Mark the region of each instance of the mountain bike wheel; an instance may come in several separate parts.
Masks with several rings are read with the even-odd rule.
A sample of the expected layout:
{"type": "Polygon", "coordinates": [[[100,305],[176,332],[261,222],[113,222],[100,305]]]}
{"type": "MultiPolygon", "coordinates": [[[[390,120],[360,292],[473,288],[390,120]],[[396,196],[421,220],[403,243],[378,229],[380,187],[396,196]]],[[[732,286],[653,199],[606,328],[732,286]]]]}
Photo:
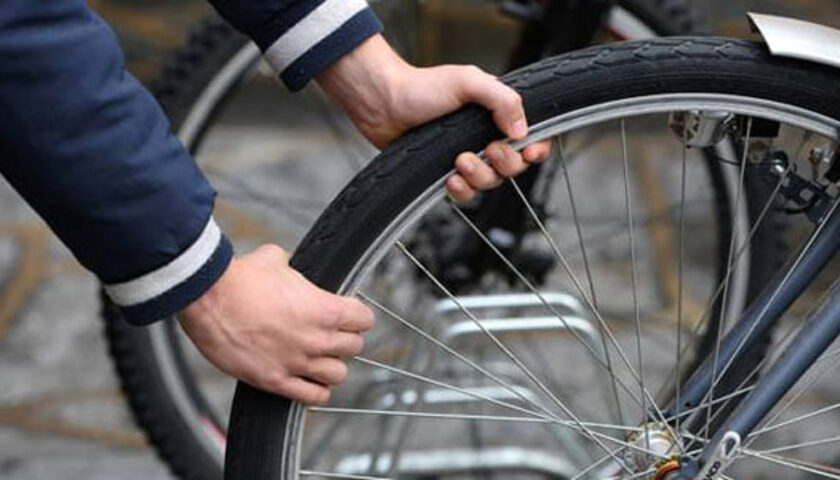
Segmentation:
{"type": "MultiPolygon", "coordinates": [[[[292,264],[321,287],[360,298],[375,309],[379,321],[370,336],[386,336],[391,340],[352,360],[347,384],[337,389],[328,407],[312,408],[238,384],[228,436],[226,479],[484,477],[498,473],[566,478],[654,478],[674,455],[694,455],[682,450],[689,420],[663,423],[657,390],[678,384],[685,347],[704,332],[687,325],[685,303],[662,318],[650,273],[656,268],[655,241],[643,239],[637,215],[646,193],[628,179],[646,169],[639,148],[662,148],[658,170],[670,180],[671,221],[681,225],[672,245],[678,250],[679,292],[703,291],[702,310],[689,316],[707,322],[731,271],[701,288],[698,266],[710,258],[702,240],[707,225],[690,215],[690,192],[705,160],[687,145],[734,139],[744,146],[739,157],[716,159],[745,178],[762,178],[772,189],[761,210],[768,213],[780,199],[798,201],[784,187],[795,179],[813,183],[821,199],[800,210],[820,223],[816,205],[840,206],[837,189],[824,177],[829,165],[804,168],[836,153],[840,123],[840,75],[832,68],[769,56],[764,45],[738,40],[707,38],[675,38],[597,47],[540,62],[504,77],[522,94],[533,130],[517,147],[550,137],[562,148],[550,162],[559,162],[563,171],[554,180],[562,206],[538,210],[509,180],[509,193],[523,203],[536,228],[530,241],[541,243],[558,258],[556,275],[536,288],[472,221],[462,208],[447,201],[443,186],[452,171],[452,159],[463,150],[477,151],[499,135],[486,112],[470,107],[403,136],[352,180],[319,219],[293,256],[292,264]],[[468,227],[519,279],[485,284],[484,297],[454,297],[406,244],[425,219],[442,211],[468,227]],[[382,301],[377,265],[403,263],[403,277],[422,276],[438,291],[428,302],[382,301]],[[600,151],[571,160],[576,146],[585,144],[592,130],[609,133],[600,151]],[[703,121],[720,134],[698,139],[688,127],[703,121]],[[619,222],[620,232],[602,226],[608,218],[619,222]],[[614,393],[623,415],[609,408],[614,393]],[[572,300],[557,298],[557,291],[572,295],[572,300]],[[599,351],[599,336],[608,346],[599,351]]],[[[830,444],[837,444],[838,404],[822,398],[837,389],[819,381],[840,359],[837,347],[821,359],[768,420],[725,474],[735,478],[774,477],[783,466],[786,478],[836,478],[830,444]]],[[[688,440],[710,436],[715,414],[727,405],[728,398],[714,397],[693,414],[706,421],[688,440]]],[[[734,265],[753,235],[729,245],[726,265],[734,265]]],[[[765,356],[749,367],[752,375],[771,359],[765,356]]],[[[790,336],[785,333],[772,341],[782,346],[790,336]]],[[[752,235],[765,217],[750,225],[752,235]]],[[[735,196],[743,200],[743,182],[735,196]]]]}
{"type": "MultiPolygon", "coordinates": [[[[228,402],[213,402],[219,398],[230,399],[233,384],[198,385],[195,369],[212,373],[207,366],[196,362],[198,356],[184,339],[176,323],[169,321],[142,330],[125,324],[105,299],[103,306],[107,337],[120,380],[136,420],[158,452],[175,474],[182,478],[219,478],[221,474],[228,402]]],[[[215,164],[208,167],[207,151],[232,143],[229,135],[221,139],[216,133],[219,124],[240,125],[250,116],[264,118],[266,123],[278,125],[279,132],[290,126],[282,118],[282,111],[325,110],[324,103],[310,91],[310,105],[289,105],[286,96],[278,94],[270,73],[261,72],[257,50],[240,35],[217,19],[210,19],[193,34],[188,46],[177,54],[154,89],[182,140],[195,154],[220,192],[222,202],[234,194],[246,196],[238,191],[227,194],[235,185],[215,164]],[[264,106],[252,108],[262,113],[241,112],[248,98],[259,94],[272,98],[275,112],[263,113],[264,106]]],[[[683,1],[623,0],[608,18],[605,28],[622,38],[643,38],[656,34],[670,34],[698,28],[683,1]]],[[[262,241],[280,239],[291,250],[332,195],[364,160],[373,156],[373,151],[346,131],[350,128],[329,108],[322,123],[329,124],[329,141],[360,152],[344,160],[354,167],[339,171],[326,187],[317,187],[319,202],[313,207],[292,210],[287,203],[274,208],[291,215],[280,220],[287,223],[300,222],[294,228],[278,227],[269,232],[259,234],[262,241]]],[[[731,304],[743,304],[766,281],[784,250],[778,234],[779,219],[774,216],[764,221],[751,246],[751,267],[740,283],[739,301],[731,304]]],[[[718,247],[723,250],[728,243],[731,213],[734,201],[734,176],[714,163],[709,163],[710,189],[715,192],[717,204],[709,213],[720,219],[718,247]]],[[[762,185],[750,184],[749,202],[741,207],[749,210],[751,218],[757,217],[762,185]]],[[[247,148],[254,150],[264,149],[265,140],[257,137],[247,148]]],[[[233,228],[252,232],[259,229],[250,224],[243,226],[235,219],[233,228]]],[[[251,188],[245,193],[252,199],[263,200],[264,195],[251,188]]],[[[291,177],[310,178],[297,171],[285,173],[291,177]]],[[[737,228],[744,232],[748,224],[744,219],[737,228]]],[[[260,186],[266,192],[277,186],[260,186]]],[[[239,128],[239,137],[249,137],[239,128]]],[[[226,202],[225,213],[232,209],[226,202]]],[[[236,157],[241,153],[233,152],[229,156],[236,157]]]]}

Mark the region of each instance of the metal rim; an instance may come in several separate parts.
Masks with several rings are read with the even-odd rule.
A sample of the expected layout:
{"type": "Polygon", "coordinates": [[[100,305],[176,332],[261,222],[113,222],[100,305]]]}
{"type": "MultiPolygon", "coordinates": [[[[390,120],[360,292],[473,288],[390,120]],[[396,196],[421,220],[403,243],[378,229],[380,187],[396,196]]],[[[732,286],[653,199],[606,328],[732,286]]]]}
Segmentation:
{"type": "MultiPolygon", "coordinates": [[[[173,398],[181,416],[201,440],[202,446],[216,459],[220,469],[224,462],[224,454],[225,440],[220,435],[215,425],[199,412],[191,400],[189,391],[174,359],[165,325],[159,322],[148,327],[151,344],[167,388],[173,394],[173,398]]],[[[254,43],[248,42],[231,58],[205,88],[189,111],[177,132],[177,138],[194,153],[198,137],[220,100],[230,94],[249,72],[254,70],[261,60],[261,53],[254,43]]],[[[616,5],[611,11],[605,23],[608,29],[619,34],[624,40],[637,40],[656,37],[655,32],[630,12],[616,5]]]]}
{"type": "MultiPolygon", "coordinates": [[[[787,125],[815,133],[827,138],[840,138],[840,121],[799,107],[757,98],[731,95],[696,93],[683,93],[636,97],[602,104],[567,113],[545,121],[532,127],[529,137],[513,144],[518,149],[535,142],[597,124],[651,114],[703,110],[725,111],[749,117],[773,119],[787,125]]],[[[358,288],[405,231],[445,197],[444,184],[449,175],[446,175],[432,185],[386,227],[360,258],[338,290],[342,295],[359,295],[358,288]]],[[[283,459],[283,472],[290,478],[299,478],[301,474],[299,464],[308,407],[295,402],[289,410],[290,426],[285,438],[292,441],[283,459]]]]}

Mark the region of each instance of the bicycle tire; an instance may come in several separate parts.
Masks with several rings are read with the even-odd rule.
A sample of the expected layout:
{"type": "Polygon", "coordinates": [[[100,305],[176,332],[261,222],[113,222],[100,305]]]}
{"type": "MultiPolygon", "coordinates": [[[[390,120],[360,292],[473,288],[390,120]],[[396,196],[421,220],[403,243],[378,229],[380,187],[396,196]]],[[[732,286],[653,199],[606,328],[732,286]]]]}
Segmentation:
{"type": "MultiPolygon", "coordinates": [[[[155,356],[153,343],[149,331],[132,327],[119,318],[117,310],[103,297],[102,317],[105,323],[105,334],[119,379],[135,420],[157,452],[177,477],[187,479],[221,478],[219,459],[198,439],[177,409],[155,356]]],[[[192,33],[185,47],[175,53],[152,88],[159,102],[176,128],[181,125],[204,89],[225,65],[247,44],[248,40],[216,16],[210,16],[192,33]]],[[[620,4],[627,10],[650,24],[651,29],[662,35],[700,28],[684,0],[621,0],[620,4]]],[[[759,233],[751,257],[764,260],[753,263],[757,268],[748,287],[748,295],[754,294],[777,266],[765,259],[781,259],[784,248],[778,232],[781,222],[774,218],[759,233]]],[[[209,422],[221,425],[218,419],[213,419],[195,385],[185,381],[189,400],[199,410],[207,413],[209,422]]],[[[178,351],[173,351],[174,368],[182,370],[181,375],[189,376],[186,362],[178,351]]],[[[718,170],[711,178],[722,192],[723,180],[718,170]]],[[[199,144],[204,130],[195,133],[194,145],[199,144]]],[[[217,112],[222,105],[216,104],[212,111],[217,112]]],[[[717,201],[725,203],[727,199],[720,197],[717,201]]],[[[212,125],[212,118],[203,125],[212,125]]],[[[752,191],[748,199],[756,198],[752,191]]]]}
{"type": "MultiPolygon", "coordinates": [[[[522,94],[531,123],[587,107],[630,98],[669,93],[711,93],[767,100],[801,108],[834,119],[840,119],[840,93],[832,87],[840,80],[836,71],[820,65],[772,57],[763,44],[733,39],[704,37],[663,39],[590,48],[537,63],[507,75],[504,80],[522,94]]],[[[319,219],[292,258],[292,264],[317,285],[337,292],[368,247],[374,244],[383,230],[424,192],[451,172],[451,159],[464,150],[478,150],[500,136],[487,112],[474,108],[468,108],[415,130],[397,141],[366,168],[341,193],[319,219]]],[[[290,467],[298,457],[296,430],[306,408],[301,405],[238,383],[229,429],[225,479],[231,480],[289,478],[290,467]]]]}

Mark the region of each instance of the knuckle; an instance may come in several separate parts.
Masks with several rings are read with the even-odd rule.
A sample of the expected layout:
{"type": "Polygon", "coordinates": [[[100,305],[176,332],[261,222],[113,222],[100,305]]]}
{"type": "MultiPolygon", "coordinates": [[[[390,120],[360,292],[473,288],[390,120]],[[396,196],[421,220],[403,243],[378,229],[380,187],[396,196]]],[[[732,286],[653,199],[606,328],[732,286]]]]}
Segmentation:
{"type": "Polygon", "coordinates": [[[356,335],[354,341],[354,342],[351,346],[352,355],[358,355],[362,353],[364,349],[365,345],[365,339],[360,335],[356,335]]]}
{"type": "Polygon", "coordinates": [[[464,71],[469,75],[474,76],[484,76],[484,72],[485,73],[482,69],[475,65],[467,65],[463,67],[464,71]]]}
{"type": "Polygon", "coordinates": [[[518,109],[522,107],[522,99],[520,95],[514,90],[510,88],[505,86],[505,92],[504,97],[507,104],[511,109],[518,109]]]}
{"type": "Polygon", "coordinates": [[[321,325],[329,329],[334,329],[339,326],[345,314],[343,306],[337,302],[333,301],[325,302],[322,307],[321,325]]]}
{"type": "Polygon", "coordinates": [[[376,323],[376,317],[373,311],[369,308],[367,308],[364,317],[364,326],[363,331],[367,331],[373,329],[376,323]]]}
{"type": "Polygon", "coordinates": [[[289,256],[287,252],[283,248],[276,244],[268,244],[261,246],[257,251],[268,257],[285,263],[288,262],[289,256]]]}
{"type": "Polygon", "coordinates": [[[369,330],[374,326],[375,320],[375,315],[372,309],[363,303],[357,300],[355,300],[357,308],[356,313],[357,318],[355,323],[358,323],[359,329],[361,331],[365,331],[369,330]]]}
{"type": "Polygon", "coordinates": [[[475,95],[477,93],[487,89],[487,85],[488,75],[480,68],[474,65],[462,66],[463,77],[462,75],[463,88],[475,95]]]}
{"type": "Polygon", "coordinates": [[[339,361],[336,366],[335,376],[337,383],[343,383],[346,379],[349,373],[349,370],[347,366],[344,362],[339,361]]]}
{"type": "Polygon", "coordinates": [[[271,391],[282,394],[289,394],[287,387],[288,380],[287,376],[283,371],[275,370],[267,374],[263,382],[264,386],[271,391]]]}
{"type": "Polygon", "coordinates": [[[325,332],[317,332],[319,333],[312,334],[307,341],[307,346],[306,351],[310,354],[319,355],[329,351],[332,342],[329,335],[325,332]]]}
{"type": "Polygon", "coordinates": [[[325,387],[318,387],[304,393],[302,392],[300,393],[299,398],[301,402],[311,405],[325,405],[329,400],[330,396],[330,392],[329,388],[325,387]]]}
{"type": "Polygon", "coordinates": [[[472,161],[472,159],[469,153],[462,153],[456,158],[455,163],[457,169],[461,172],[468,173],[467,171],[472,161]]]}

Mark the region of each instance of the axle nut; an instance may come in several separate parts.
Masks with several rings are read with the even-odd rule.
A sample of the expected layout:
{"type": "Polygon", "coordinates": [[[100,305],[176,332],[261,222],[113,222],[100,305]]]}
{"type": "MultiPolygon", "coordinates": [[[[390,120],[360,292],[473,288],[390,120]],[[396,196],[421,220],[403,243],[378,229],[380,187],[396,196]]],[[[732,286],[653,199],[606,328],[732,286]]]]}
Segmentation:
{"type": "Polygon", "coordinates": [[[654,480],[668,480],[669,476],[680,469],[680,464],[678,460],[670,460],[659,467],[653,479],[654,480]]]}

